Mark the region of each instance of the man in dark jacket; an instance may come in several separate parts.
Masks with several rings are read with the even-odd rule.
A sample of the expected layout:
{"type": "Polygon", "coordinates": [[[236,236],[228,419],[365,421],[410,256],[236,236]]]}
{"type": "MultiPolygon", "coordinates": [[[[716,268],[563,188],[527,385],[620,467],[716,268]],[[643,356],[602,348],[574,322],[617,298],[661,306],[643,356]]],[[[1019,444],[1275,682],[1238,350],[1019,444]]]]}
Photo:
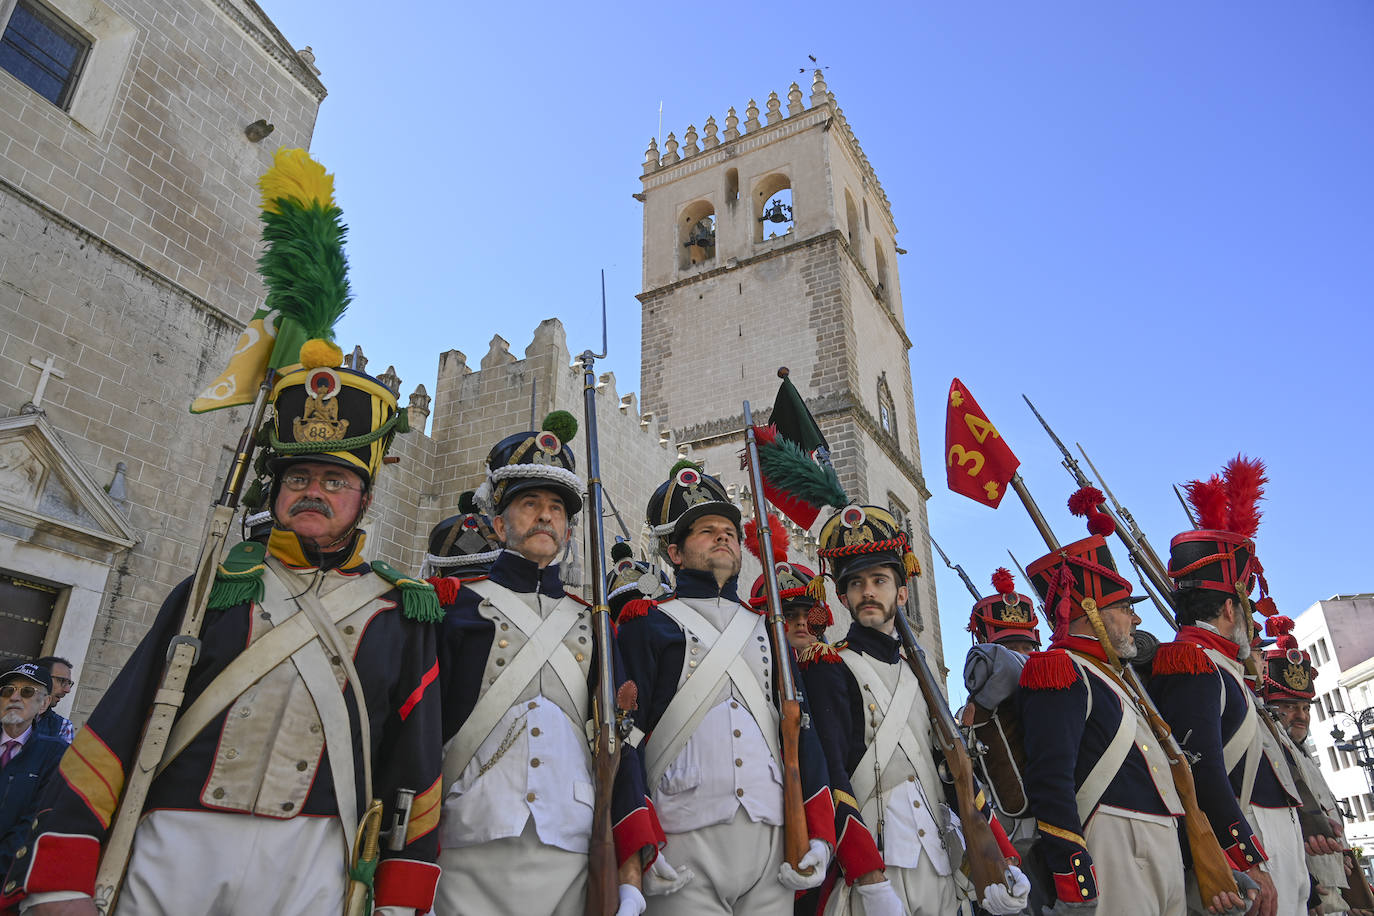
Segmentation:
{"type": "Polygon", "coordinates": [[[9,661],[0,666],[5,673],[0,676],[0,757],[0,869],[8,870],[17,849],[24,845],[36,812],[36,803],[40,791],[56,768],[67,745],[56,737],[40,734],[34,726],[35,719],[46,706],[52,683],[49,670],[31,662],[9,661]]]}

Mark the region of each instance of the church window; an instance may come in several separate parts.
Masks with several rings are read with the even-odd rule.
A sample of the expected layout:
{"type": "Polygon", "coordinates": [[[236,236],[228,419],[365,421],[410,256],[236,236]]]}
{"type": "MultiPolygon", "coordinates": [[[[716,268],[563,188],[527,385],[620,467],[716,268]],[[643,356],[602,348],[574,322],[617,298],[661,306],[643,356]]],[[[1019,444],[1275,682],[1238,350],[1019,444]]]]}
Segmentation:
{"type": "Polygon", "coordinates": [[[727,206],[732,206],[738,203],[739,195],[739,176],[738,169],[733,168],[726,170],[724,199],[727,206]]]}
{"type": "Polygon", "coordinates": [[[880,298],[886,299],[888,295],[887,289],[888,281],[888,276],[887,259],[882,246],[875,244],[876,276],[876,284],[880,298]]]}
{"type": "Polygon", "coordinates": [[[694,265],[714,260],[716,251],[716,223],[714,209],[709,201],[696,201],[685,208],[678,222],[679,232],[679,269],[685,269],[694,265]]]}
{"type": "Polygon", "coordinates": [[[846,188],[845,195],[845,204],[848,238],[849,244],[855,255],[859,256],[859,247],[861,239],[861,233],[859,229],[857,211],[853,198],[846,188]]]}
{"type": "Polygon", "coordinates": [[[894,403],[884,372],[878,379],[878,414],[880,426],[884,432],[893,438],[894,443],[897,439],[897,428],[894,403]]]}
{"type": "Polygon", "coordinates": [[[64,110],[70,106],[71,98],[92,43],[60,17],[35,0],[18,0],[0,39],[0,66],[43,97],[64,110]]]}
{"type": "Polygon", "coordinates": [[[864,226],[866,230],[871,230],[868,205],[866,198],[862,200],[863,218],[864,226]]]}
{"type": "Polygon", "coordinates": [[[793,201],[790,179],[783,173],[773,173],[760,180],[754,190],[755,224],[754,240],[758,242],[788,234],[794,227],[793,201]]]}

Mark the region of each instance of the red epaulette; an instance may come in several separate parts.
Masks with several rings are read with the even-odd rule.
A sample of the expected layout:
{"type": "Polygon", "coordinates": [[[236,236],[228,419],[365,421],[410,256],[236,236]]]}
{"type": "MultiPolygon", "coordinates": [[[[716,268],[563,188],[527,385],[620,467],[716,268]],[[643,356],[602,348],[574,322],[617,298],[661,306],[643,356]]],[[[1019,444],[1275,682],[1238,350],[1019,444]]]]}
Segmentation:
{"type": "Polygon", "coordinates": [[[823,642],[816,642],[802,650],[799,654],[799,663],[802,668],[807,668],[814,664],[827,663],[841,663],[841,658],[836,647],[823,642]]]}
{"type": "Polygon", "coordinates": [[[1033,690],[1067,690],[1080,679],[1076,667],[1067,652],[1059,649],[1051,649],[1043,652],[1031,652],[1022,670],[1019,682],[1020,687],[1033,690]]]}
{"type": "Polygon", "coordinates": [[[1192,642],[1176,641],[1160,645],[1153,661],[1152,676],[1184,674],[1208,674],[1216,671],[1215,665],[1200,646],[1192,642]]]}
{"type": "Polygon", "coordinates": [[[657,606],[657,602],[649,599],[637,598],[629,601],[623,606],[616,620],[617,626],[621,626],[628,620],[646,616],[651,608],[657,606]]]}
{"type": "Polygon", "coordinates": [[[445,607],[451,605],[457,598],[463,581],[455,577],[428,577],[425,581],[434,587],[440,605],[445,607]]]}

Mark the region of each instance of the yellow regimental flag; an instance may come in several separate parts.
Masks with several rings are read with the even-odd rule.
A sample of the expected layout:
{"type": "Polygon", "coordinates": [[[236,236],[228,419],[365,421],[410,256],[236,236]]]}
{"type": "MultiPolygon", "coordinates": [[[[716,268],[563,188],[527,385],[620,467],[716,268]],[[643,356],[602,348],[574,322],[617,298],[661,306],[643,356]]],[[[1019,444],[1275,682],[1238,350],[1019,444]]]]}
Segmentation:
{"type": "Polygon", "coordinates": [[[189,412],[197,414],[252,403],[265,376],[276,340],[280,311],[260,307],[240,336],[226,369],[208,385],[191,404],[189,412]]]}

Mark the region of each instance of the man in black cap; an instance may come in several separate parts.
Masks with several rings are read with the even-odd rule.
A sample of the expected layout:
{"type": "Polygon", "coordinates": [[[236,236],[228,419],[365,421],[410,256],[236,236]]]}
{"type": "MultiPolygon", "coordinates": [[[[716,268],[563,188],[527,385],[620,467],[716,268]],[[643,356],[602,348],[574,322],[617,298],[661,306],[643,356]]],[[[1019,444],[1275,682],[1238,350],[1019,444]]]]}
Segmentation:
{"type": "MultiPolygon", "coordinates": [[[[588,604],[564,591],[559,562],[570,542],[572,519],[582,507],[582,483],[575,473],[572,450],[565,444],[576,433],[576,420],[559,410],[545,419],[544,428],[503,438],[488,454],[486,483],[477,491],[477,504],[490,515],[495,534],[505,545],[484,579],[463,582],[442,626],[440,655],[444,706],[444,800],[440,827],[442,876],[435,911],[439,913],[510,913],[570,916],[584,912],[589,845],[592,829],[593,781],[586,731],[596,666],[588,604]]],[[[663,837],[645,797],[640,768],[629,747],[618,770],[611,801],[615,843],[620,869],[620,916],[642,914],[641,872],[656,856],[663,837]]]]}
{"type": "Polygon", "coordinates": [[[0,870],[8,871],[17,851],[27,842],[40,793],[57,767],[67,745],[55,736],[40,733],[35,724],[40,711],[45,708],[52,689],[51,676],[48,669],[33,662],[7,661],[0,667],[0,748],[0,870]]]}
{"type": "MultiPolygon", "coordinates": [[[[328,365],[313,365],[281,377],[272,394],[276,413],[266,431],[272,527],[267,544],[249,540],[233,547],[218,570],[200,635],[201,646],[185,686],[186,697],[140,817],[117,914],[342,911],[361,817],[372,799],[381,799],[387,824],[401,790],[415,793],[408,828],[382,851],[375,873],[375,912],[395,916],[428,910],[435,890],[441,747],[435,623],[441,613],[432,587],[362,558],[365,535],[359,528],[387,450],[402,420],[393,393],[368,375],[328,365]]],[[[45,799],[37,838],[9,875],[29,892],[30,913],[92,913],[97,867],[164,670],[169,643],[179,631],[190,580],[171,593],[147,634],[76,738],[45,799]]]]}
{"type": "Polygon", "coordinates": [[[650,735],[644,749],[648,786],[668,840],[667,855],[695,875],[680,891],[648,900],[652,914],[748,914],[752,916],[791,916],[795,892],[821,884],[834,846],[834,813],[819,747],[810,728],[802,730],[799,758],[809,849],[797,865],[815,870],[805,876],[782,860],[783,801],[778,711],[773,701],[773,659],[762,616],[741,602],[736,589],[741,560],[740,510],[729,500],[722,485],[689,461],[679,462],[649,500],[646,516],[661,557],[675,567],[676,591],[673,600],[627,606],[620,617],[620,639],[629,672],[640,688],[636,724],[650,735]]]}

